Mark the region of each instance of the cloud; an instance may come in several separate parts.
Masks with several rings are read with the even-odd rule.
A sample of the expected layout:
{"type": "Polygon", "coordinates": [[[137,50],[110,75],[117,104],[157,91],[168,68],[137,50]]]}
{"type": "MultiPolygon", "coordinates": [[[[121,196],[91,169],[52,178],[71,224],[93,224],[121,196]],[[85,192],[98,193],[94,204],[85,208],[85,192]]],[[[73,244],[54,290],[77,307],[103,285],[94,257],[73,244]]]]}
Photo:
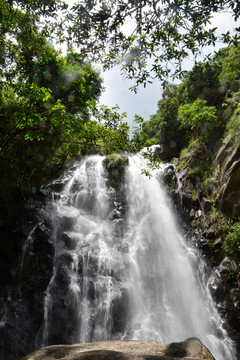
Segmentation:
{"type": "Polygon", "coordinates": [[[102,103],[109,106],[113,106],[117,104],[120,106],[120,111],[129,113],[127,118],[129,121],[133,118],[135,114],[142,116],[145,120],[149,119],[151,114],[155,113],[157,109],[157,101],[161,98],[162,90],[161,86],[160,81],[156,80],[152,84],[148,84],[146,88],[140,87],[136,94],[128,89],[133,85],[131,81],[124,78],[121,74],[121,67],[118,65],[103,74],[104,84],[106,90],[102,95],[100,101],[102,103]]]}

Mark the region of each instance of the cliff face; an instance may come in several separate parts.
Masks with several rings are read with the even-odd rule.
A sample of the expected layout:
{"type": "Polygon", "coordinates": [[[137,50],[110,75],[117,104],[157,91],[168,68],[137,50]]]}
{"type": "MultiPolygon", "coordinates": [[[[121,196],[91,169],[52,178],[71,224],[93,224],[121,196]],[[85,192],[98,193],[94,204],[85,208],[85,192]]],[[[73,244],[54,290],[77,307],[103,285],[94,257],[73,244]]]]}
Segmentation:
{"type": "Polygon", "coordinates": [[[231,137],[227,136],[211,153],[205,146],[199,146],[177,161],[176,174],[170,166],[169,175],[166,179],[178,210],[184,221],[186,234],[189,241],[194,243],[202,252],[209,267],[210,280],[208,284],[215,300],[219,311],[226,323],[230,336],[235,340],[236,344],[240,344],[240,276],[239,267],[240,263],[239,250],[240,237],[234,229],[237,229],[240,213],[240,144],[234,147],[231,146],[231,137]]]}
{"type": "Polygon", "coordinates": [[[45,291],[51,278],[53,269],[54,249],[54,245],[51,238],[52,226],[51,219],[46,219],[41,211],[47,200],[48,195],[47,191],[41,190],[33,199],[29,199],[27,203],[20,203],[14,208],[11,215],[11,219],[0,228],[1,233],[0,244],[0,320],[0,357],[3,359],[18,359],[35,349],[35,340],[36,334],[41,325],[44,312],[44,307],[45,291]]]}

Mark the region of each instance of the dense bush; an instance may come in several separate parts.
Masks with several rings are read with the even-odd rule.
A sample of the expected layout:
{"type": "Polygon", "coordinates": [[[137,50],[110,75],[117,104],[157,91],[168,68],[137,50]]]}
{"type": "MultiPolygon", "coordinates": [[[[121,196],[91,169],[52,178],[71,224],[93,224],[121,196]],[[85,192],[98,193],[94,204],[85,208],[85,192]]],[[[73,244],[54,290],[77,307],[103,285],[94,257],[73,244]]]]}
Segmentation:
{"type": "Polygon", "coordinates": [[[229,255],[238,259],[239,264],[240,266],[240,219],[239,219],[231,225],[229,229],[228,234],[225,239],[223,246],[225,252],[229,255]]]}
{"type": "Polygon", "coordinates": [[[189,138],[199,138],[202,142],[204,138],[205,142],[208,138],[217,122],[216,109],[214,106],[206,106],[207,101],[205,100],[198,99],[193,102],[194,103],[181,105],[178,109],[178,119],[181,124],[181,127],[185,129],[189,134],[189,138]]]}

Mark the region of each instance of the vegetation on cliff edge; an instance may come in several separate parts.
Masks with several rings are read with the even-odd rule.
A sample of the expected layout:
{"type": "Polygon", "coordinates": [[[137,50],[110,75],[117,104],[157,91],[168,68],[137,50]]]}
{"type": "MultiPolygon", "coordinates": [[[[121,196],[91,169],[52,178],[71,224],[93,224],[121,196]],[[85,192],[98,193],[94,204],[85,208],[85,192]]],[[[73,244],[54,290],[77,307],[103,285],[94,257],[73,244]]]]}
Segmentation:
{"type": "Polygon", "coordinates": [[[186,75],[181,84],[177,85],[168,85],[164,91],[162,99],[158,103],[158,110],[150,119],[143,124],[143,128],[150,141],[167,144],[172,155],[179,158],[177,165],[179,169],[187,169],[188,176],[195,184],[192,193],[192,201],[198,201],[200,193],[211,205],[211,209],[205,211],[209,222],[214,224],[223,240],[222,252],[234,258],[240,263],[239,232],[239,218],[231,214],[221,207],[219,197],[221,182],[221,169],[215,158],[223,139],[230,135],[230,140],[228,144],[228,154],[239,144],[240,124],[240,110],[239,105],[240,95],[240,45],[223,48],[210,58],[208,62],[199,62],[186,75]],[[218,216],[212,215],[217,212],[218,216]]]}

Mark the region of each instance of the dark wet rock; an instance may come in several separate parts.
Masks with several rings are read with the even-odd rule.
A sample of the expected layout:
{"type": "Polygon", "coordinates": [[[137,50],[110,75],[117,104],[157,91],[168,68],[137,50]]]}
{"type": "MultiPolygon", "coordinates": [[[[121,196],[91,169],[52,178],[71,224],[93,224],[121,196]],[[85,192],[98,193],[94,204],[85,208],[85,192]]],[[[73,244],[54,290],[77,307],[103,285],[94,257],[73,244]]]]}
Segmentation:
{"type": "Polygon", "coordinates": [[[209,201],[211,200],[205,198],[204,196],[201,200],[199,198],[201,208],[203,211],[205,213],[211,210],[213,203],[212,205],[212,201],[209,201]]]}
{"type": "MultiPolygon", "coordinates": [[[[240,216],[240,196],[239,189],[240,167],[240,157],[238,160],[234,161],[230,167],[224,174],[223,180],[222,182],[223,184],[220,190],[220,202],[223,212],[232,217],[235,217],[240,216]]],[[[240,155],[240,146],[239,148],[239,157],[240,155]]]]}
{"type": "Polygon", "coordinates": [[[113,209],[109,216],[110,221],[111,220],[120,219],[122,215],[120,211],[116,209],[113,209]]]}
{"type": "Polygon", "coordinates": [[[93,276],[98,273],[99,267],[99,262],[98,255],[89,255],[87,260],[88,270],[88,274],[89,276],[93,276]]]}
{"type": "Polygon", "coordinates": [[[234,275],[238,274],[239,270],[239,266],[238,265],[234,260],[230,259],[227,257],[225,257],[219,266],[218,269],[221,275],[222,274],[230,274],[234,275]]]}
{"type": "Polygon", "coordinates": [[[59,180],[56,181],[50,184],[48,184],[48,187],[49,189],[59,193],[60,192],[62,191],[65,185],[65,183],[63,181],[59,180]]]}
{"type": "Polygon", "coordinates": [[[222,239],[223,238],[219,237],[213,241],[211,245],[211,247],[212,247],[214,251],[220,250],[222,247],[222,239]]]}
{"type": "Polygon", "coordinates": [[[49,190],[44,188],[43,188],[39,189],[40,196],[41,195],[49,199],[51,199],[53,195],[52,191],[49,190]]]}
{"type": "Polygon", "coordinates": [[[57,259],[56,262],[56,266],[55,264],[56,270],[55,277],[56,281],[59,285],[59,286],[67,289],[67,288],[71,281],[71,279],[69,275],[71,266],[72,266],[73,262],[72,254],[67,252],[63,252],[57,259]]]}
{"type": "Polygon", "coordinates": [[[58,248],[66,249],[67,250],[74,250],[76,247],[76,241],[70,237],[67,233],[64,232],[61,237],[59,241],[57,243],[58,248]]]}
{"type": "Polygon", "coordinates": [[[31,197],[28,202],[22,205],[18,212],[12,215],[11,222],[5,224],[5,229],[1,229],[0,245],[1,250],[0,257],[0,314],[1,318],[0,335],[0,359],[14,360],[19,359],[27,353],[35,350],[35,340],[36,334],[41,325],[43,319],[45,292],[52,276],[54,256],[54,244],[52,236],[52,220],[45,218],[42,209],[48,205],[48,195],[40,194],[36,194],[37,201],[33,201],[31,197]]]}
{"type": "Polygon", "coordinates": [[[240,339],[240,313],[239,309],[240,303],[240,295],[239,280],[236,278],[239,272],[239,268],[235,261],[225,257],[222,261],[214,270],[209,280],[208,285],[217,305],[217,307],[223,318],[225,322],[225,325],[238,346],[240,339]]]}
{"type": "Polygon", "coordinates": [[[18,275],[19,279],[21,282],[21,287],[23,294],[27,294],[31,297],[31,293],[40,293],[45,291],[51,277],[52,273],[54,255],[55,249],[53,240],[51,236],[51,224],[46,221],[37,225],[32,233],[31,238],[29,243],[30,244],[26,243],[26,249],[22,255],[20,267],[20,272],[18,275]]]}
{"type": "Polygon", "coordinates": [[[177,179],[175,191],[177,200],[178,211],[184,223],[184,228],[186,232],[188,241],[199,248],[203,255],[207,265],[207,272],[212,273],[209,282],[209,286],[216,302],[218,309],[222,316],[224,324],[230,335],[237,345],[240,354],[240,340],[239,317],[239,269],[233,258],[239,259],[232,253],[232,259],[226,258],[226,247],[224,243],[227,233],[227,223],[229,218],[237,218],[240,214],[240,189],[239,185],[240,173],[240,144],[232,148],[231,136],[229,136],[218,144],[216,148],[211,150],[211,154],[206,147],[201,147],[197,150],[192,150],[184,159],[184,164],[179,173],[176,171],[177,179]],[[212,210],[217,210],[222,217],[222,223],[218,223],[218,219],[214,219],[212,210]],[[211,175],[206,171],[213,166],[215,179],[211,182],[211,175]],[[202,186],[203,175],[208,177],[208,182],[202,186]],[[223,224],[226,219],[226,226],[223,224]],[[197,215],[201,212],[201,216],[197,215]]]}
{"type": "Polygon", "coordinates": [[[119,333],[123,332],[127,327],[127,323],[129,319],[129,315],[130,315],[128,310],[129,308],[129,301],[130,303],[129,295],[126,289],[121,289],[121,296],[119,296],[113,299],[112,304],[112,314],[113,330],[112,328],[113,335],[119,333]]]}
{"type": "Polygon", "coordinates": [[[172,160],[175,155],[176,157],[176,152],[166,144],[161,144],[157,146],[154,146],[154,151],[160,159],[161,160],[164,162],[170,161],[172,160]]]}
{"type": "Polygon", "coordinates": [[[163,173],[161,177],[161,179],[163,183],[167,188],[167,189],[171,191],[175,186],[177,181],[175,169],[176,168],[172,165],[170,165],[165,168],[163,173]]]}
{"type": "Polygon", "coordinates": [[[226,152],[221,165],[221,181],[224,182],[228,176],[228,172],[232,165],[239,160],[240,156],[240,144],[239,144],[233,148],[229,147],[227,152],[226,152]]]}
{"type": "Polygon", "coordinates": [[[203,235],[206,239],[214,239],[216,237],[217,229],[215,224],[212,224],[212,225],[204,230],[203,235]]]}
{"type": "Polygon", "coordinates": [[[78,318],[75,311],[76,305],[76,299],[72,293],[70,297],[66,297],[66,293],[67,289],[63,287],[56,286],[54,282],[50,289],[51,297],[51,306],[48,312],[48,320],[51,325],[51,332],[45,334],[44,323],[40,329],[37,339],[36,338],[37,347],[41,347],[41,339],[45,339],[48,344],[71,344],[76,342],[77,336],[77,332],[78,318]]]}
{"type": "Polygon", "coordinates": [[[95,289],[95,285],[93,280],[90,280],[88,283],[88,287],[87,296],[88,300],[93,301],[95,300],[96,294],[95,289]]]}
{"type": "Polygon", "coordinates": [[[62,229],[65,231],[71,230],[76,221],[76,217],[72,216],[71,214],[67,215],[66,214],[60,218],[62,219],[60,220],[62,229]]]}

